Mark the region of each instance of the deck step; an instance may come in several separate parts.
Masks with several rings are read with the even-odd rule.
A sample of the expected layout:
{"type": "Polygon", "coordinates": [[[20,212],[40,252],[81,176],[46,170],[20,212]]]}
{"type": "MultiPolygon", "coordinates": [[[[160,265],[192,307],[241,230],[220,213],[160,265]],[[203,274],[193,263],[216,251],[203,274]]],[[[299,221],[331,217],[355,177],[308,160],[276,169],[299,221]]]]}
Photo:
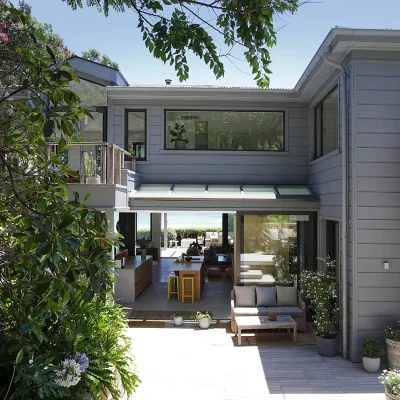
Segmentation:
{"type": "Polygon", "coordinates": [[[258,270],[249,270],[240,273],[241,277],[241,278],[245,278],[260,279],[264,276],[263,275],[262,271],[258,270]]]}

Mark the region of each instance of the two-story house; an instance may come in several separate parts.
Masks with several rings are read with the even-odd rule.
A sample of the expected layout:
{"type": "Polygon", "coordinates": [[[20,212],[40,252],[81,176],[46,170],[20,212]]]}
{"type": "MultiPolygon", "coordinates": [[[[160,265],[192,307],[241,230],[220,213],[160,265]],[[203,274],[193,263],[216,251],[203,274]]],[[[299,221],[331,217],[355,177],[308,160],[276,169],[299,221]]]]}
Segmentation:
{"type": "Polygon", "coordinates": [[[300,269],[317,268],[316,257],[330,256],[337,261],[341,292],[343,353],[357,361],[360,341],[368,334],[382,339],[384,326],[400,320],[400,31],[336,28],[330,31],[294,88],[290,90],[234,87],[156,85],[152,86],[129,86],[118,71],[75,58],[70,61],[84,79],[107,86],[97,137],[89,140],[112,143],[119,147],[98,152],[99,160],[109,167],[100,185],[72,184],[81,191],[92,191],[92,205],[107,211],[110,220],[116,222],[120,213],[153,212],[153,240],[159,240],[161,213],[171,211],[218,211],[235,213],[235,255],[234,280],[236,284],[246,284],[248,277],[241,268],[256,251],[256,243],[266,237],[273,241],[274,227],[267,233],[260,222],[266,215],[281,216],[295,226],[298,263],[300,269]],[[123,168],[124,151],[137,154],[136,168],[123,168]]]}

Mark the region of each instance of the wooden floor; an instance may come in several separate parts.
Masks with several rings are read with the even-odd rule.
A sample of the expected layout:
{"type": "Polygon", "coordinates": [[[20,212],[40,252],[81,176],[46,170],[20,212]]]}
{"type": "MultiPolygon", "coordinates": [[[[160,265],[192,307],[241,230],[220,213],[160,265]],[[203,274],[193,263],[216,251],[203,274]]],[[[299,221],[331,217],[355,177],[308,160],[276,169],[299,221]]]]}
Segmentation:
{"type": "Polygon", "coordinates": [[[236,338],[224,329],[215,327],[208,330],[200,330],[190,323],[179,329],[169,323],[164,326],[148,328],[138,327],[129,329],[129,333],[133,340],[132,351],[135,356],[139,375],[142,381],[137,393],[131,398],[137,400],[159,400],[163,399],[190,400],[259,400],[263,399],[284,400],[384,400],[383,390],[377,379],[378,374],[365,373],[361,364],[355,364],[338,356],[334,358],[325,358],[318,355],[316,346],[303,341],[293,345],[291,336],[284,333],[278,333],[280,341],[261,333],[256,335],[250,333],[245,335],[244,346],[235,346],[236,338]]]}
{"type": "Polygon", "coordinates": [[[167,283],[169,274],[168,269],[175,259],[167,258],[162,258],[158,263],[153,265],[153,283],[147,287],[141,295],[136,299],[135,303],[122,303],[128,315],[134,310],[163,311],[168,311],[172,312],[181,311],[185,311],[208,310],[213,312],[216,319],[230,319],[230,294],[232,287],[231,279],[217,278],[211,278],[206,280],[201,300],[193,303],[189,302],[182,303],[173,298],[169,302],[167,299],[167,283]]]}

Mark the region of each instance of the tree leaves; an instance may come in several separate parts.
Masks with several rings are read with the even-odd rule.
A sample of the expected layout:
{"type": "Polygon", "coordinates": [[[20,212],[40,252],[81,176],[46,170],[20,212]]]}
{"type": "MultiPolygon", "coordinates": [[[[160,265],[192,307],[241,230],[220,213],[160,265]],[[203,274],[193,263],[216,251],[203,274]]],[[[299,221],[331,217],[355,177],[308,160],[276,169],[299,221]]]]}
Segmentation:
{"type": "MultiPolygon", "coordinates": [[[[237,61],[232,51],[234,47],[239,47],[243,53],[258,86],[265,88],[269,86],[270,65],[271,61],[268,49],[276,45],[277,38],[274,28],[274,17],[296,12],[301,3],[297,0],[274,1],[266,0],[225,0],[212,2],[179,0],[140,0],[133,2],[129,0],[88,0],[87,5],[96,8],[107,16],[110,7],[119,12],[124,12],[129,9],[137,14],[138,26],[142,33],[145,45],[154,57],[173,66],[181,83],[189,78],[189,67],[186,56],[188,49],[204,61],[217,78],[224,76],[224,65],[222,61],[226,58],[232,62],[237,61]],[[216,43],[220,44],[221,39],[228,48],[218,50],[216,43]]],[[[81,0],[63,0],[74,9],[83,7],[81,0]]]]}

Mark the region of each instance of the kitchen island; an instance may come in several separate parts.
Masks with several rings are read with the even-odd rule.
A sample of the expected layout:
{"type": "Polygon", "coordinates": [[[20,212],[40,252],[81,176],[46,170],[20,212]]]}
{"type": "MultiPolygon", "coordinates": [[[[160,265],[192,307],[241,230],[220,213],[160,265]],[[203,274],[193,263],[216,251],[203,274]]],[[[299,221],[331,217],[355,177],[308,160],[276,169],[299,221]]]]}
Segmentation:
{"type": "MultiPolygon", "coordinates": [[[[182,277],[194,277],[194,301],[200,301],[202,292],[204,285],[204,258],[200,256],[196,256],[193,260],[189,261],[179,262],[174,262],[169,268],[169,272],[174,272],[178,275],[179,279],[180,295],[180,301],[182,298],[182,294],[183,290],[182,283],[182,277]]],[[[190,291],[189,282],[186,282],[186,292],[190,291]]],[[[188,301],[187,297],[185,301],[188,301]]]]}
{"type": "Polygon", "coordinates": [[[115,271],[116,279],[115,286],[115,294],[118,300],[122,302],[134,302],[139,295],[152,281],[152,256],[147,256],[143,258],[140,256],[135,256],[128,259],[124,268],[116,268],[115,271]]]}

